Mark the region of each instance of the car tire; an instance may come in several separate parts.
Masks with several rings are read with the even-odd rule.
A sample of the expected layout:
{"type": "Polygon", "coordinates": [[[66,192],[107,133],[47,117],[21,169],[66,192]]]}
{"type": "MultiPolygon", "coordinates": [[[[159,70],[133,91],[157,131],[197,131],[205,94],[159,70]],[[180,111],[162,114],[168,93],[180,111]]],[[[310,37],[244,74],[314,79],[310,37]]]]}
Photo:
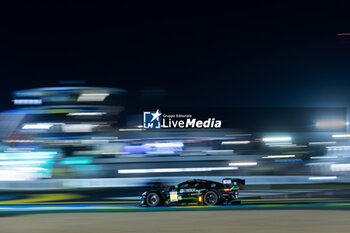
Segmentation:
{"type": "Polygon", "coordinates": [[[146,197],[146,202],[147,206],[152,207],[159,206],[161,202],[161,198],[158,193],[154,192],[149,193],[146,197]]]}
{"type": "Polygon", "coordinates": [[[203,201],[205,205],[209,206],[213,206],[217,204],[219,200],[218,199],[218,195],[213,191],[209,191],[205,193],[203,197],[203,201]]]}

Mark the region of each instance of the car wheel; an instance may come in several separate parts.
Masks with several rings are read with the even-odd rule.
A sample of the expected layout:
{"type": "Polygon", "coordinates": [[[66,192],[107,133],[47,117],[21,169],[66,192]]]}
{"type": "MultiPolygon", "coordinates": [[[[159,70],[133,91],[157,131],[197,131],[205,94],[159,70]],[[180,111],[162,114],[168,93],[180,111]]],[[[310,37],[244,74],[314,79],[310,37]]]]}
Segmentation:
{"type": "Polygon", "coordinates": [[[154,207],[159,205],[161,201],[161,200],[160,196],[156,193],[154,192],[152,192],[148,194],[146,198],[146,204],[151,207],[154,207]]]}
{"type": "Polygon", "coordinates": [[[218,202],[218,195],[213,191],[209,191],[206,193],[205,194],[203,198],[204,204],[210,206],[216,205],[218,202]]]}

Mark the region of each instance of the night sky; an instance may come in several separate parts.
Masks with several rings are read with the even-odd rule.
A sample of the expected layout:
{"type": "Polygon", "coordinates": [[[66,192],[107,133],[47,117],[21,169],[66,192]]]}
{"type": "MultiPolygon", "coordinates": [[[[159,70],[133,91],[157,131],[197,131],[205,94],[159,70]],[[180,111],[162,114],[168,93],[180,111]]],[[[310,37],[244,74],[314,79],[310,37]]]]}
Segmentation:
{"type": "Polygon", "coordinates": [[[145,88],[167,89],[166,104],[170,106],[325,106],[348,106],[350,101],[350,44],[343,43],[346,38],[340,38],[337,33],[350,32],[349,6],[341,1],[317,2],[308,5],[295,3],[288,4],[283,1],[240,1],[243,3],[219,4],[199,2],[194,3],[171,1],[156,2],[142,1],[116,1],[109,3],[86,1],[80,4],[54,3],[50,0],[43,4],[33,4],[25,3],[10,3],[1,10],[0,64],[1,90],[0,109],[4,110],[11,107],[10,93],[14,90],[58,85],[59,80],[86,80],[88,85],[124,88],[128,90],[131,105],[140,99],[139,90],[145,88]]]}

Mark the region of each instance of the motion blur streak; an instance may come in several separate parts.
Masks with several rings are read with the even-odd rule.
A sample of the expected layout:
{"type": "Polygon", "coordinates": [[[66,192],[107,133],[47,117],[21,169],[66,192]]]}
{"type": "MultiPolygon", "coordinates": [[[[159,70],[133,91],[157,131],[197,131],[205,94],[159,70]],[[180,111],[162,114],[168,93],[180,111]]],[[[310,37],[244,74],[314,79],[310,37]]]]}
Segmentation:
{"type": "Polygon", "coordinates": [[[52,127],[53,125],[54,124],[46,123],[39,123],[37,124],[26,124],[21,128],[24,129],[48,129],[52,127]]]}
{"type": "Polygon", "coordinates": [[[316,127],[326,128],[331,127],[336,127],[343,126],[347,125],[347,122],[343,121],[339,121],[336,120],[332,121],[321,121],[316,123],[316,127]]]}
{"type": "Polygon", "coordinates": [[[326,176],[324,177],[309,177],[310,180],[330,180],[337,179],[337,177],[335,176],[326,176]]]}
{"type": "Polygon", "coordinates": [[[96,101],[100,102],[104,101],[107,96],[109,96],[109,94],[107,93],[84,93],[80,95],[77,100],[79,102],[92,102],[96,101]]]}
{"type": "Polygon", "coordinates": [[[345,163],[347,164],[332,164],[330,165],[330,169],[333,171],[350,171],[350,163],[345,163]]]}
{"type": "Polygon", "coordinates": [[[196,172],[211,171],[230,170],[236,170],[239,168],[235,167],[200,167],[196,168],[168,168],[148,169],[124,169],[118,170],[118,173],[162,173],[181,172],[196,172]]]}
{"type": "Polygon", "coordinates": [[[314,157],[310,157],[310,159],[335,159],[339,156],[312,156],[314,157]]]}
{"type": "Polygon", "coordinates": [[[293,139],[290,137],[268,137],[261,139],[265,142],[281,142],[286,141],[290,141],[293,139]]]}
{"type": "Polygon", "coordinates": [[[220,144],[224,145],[228,145],[243,144],[248,144],[251,142],[249,141],[224,141],[220,144]]]}
{"type": "Polygon", "coordinates": [[[327,142],[309,142],[309,145],[323,145],[334,144],[337,142],[333,141],[329,141],[327,142]]]}
{"type": "Polygon", "coordinates": [[[334,138],[349,138],[350,136],[350,134],[336,134],[331,136],[334,138]]]}
{"type": "Polygon", "coordinates": [[[40,99],[14,99],[13,102],[15,105],[38,105],[42,104],[42,100],[40,99]]]}
{"type": "Polygon", "coordinates": [[[257,166],[257,162],[235,162],[233,163],[229,163],[229,166],[257,166]]]}
{"type": "Polygon", "coordinates": [[[67,116],[98,116],[106,114],[105,112],[79,112],[75,113],[68,113],[67,116]]]}
{"type": "Polygon", "coordinates": [[[329,146],[325,148],[329,149],[327,150],[350,150],[350,146],[329,146]]]}
{"type": "Polygon", "coordinates": [[[294,155],[269,155],[261,158],[268,159],[283,158],[292,158],[296,156],[294,155]]]}

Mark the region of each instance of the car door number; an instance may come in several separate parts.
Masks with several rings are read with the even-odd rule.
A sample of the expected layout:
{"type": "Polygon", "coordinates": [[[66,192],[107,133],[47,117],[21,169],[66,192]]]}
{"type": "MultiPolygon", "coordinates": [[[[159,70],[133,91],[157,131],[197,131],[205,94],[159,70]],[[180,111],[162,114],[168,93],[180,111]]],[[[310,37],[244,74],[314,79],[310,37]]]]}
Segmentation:
{"type": "Polygon", "coordinates": [[[177,192],[170,192],[170,201],[173,202],[177,202],[178,200],[178,196],[177,192]]]}

